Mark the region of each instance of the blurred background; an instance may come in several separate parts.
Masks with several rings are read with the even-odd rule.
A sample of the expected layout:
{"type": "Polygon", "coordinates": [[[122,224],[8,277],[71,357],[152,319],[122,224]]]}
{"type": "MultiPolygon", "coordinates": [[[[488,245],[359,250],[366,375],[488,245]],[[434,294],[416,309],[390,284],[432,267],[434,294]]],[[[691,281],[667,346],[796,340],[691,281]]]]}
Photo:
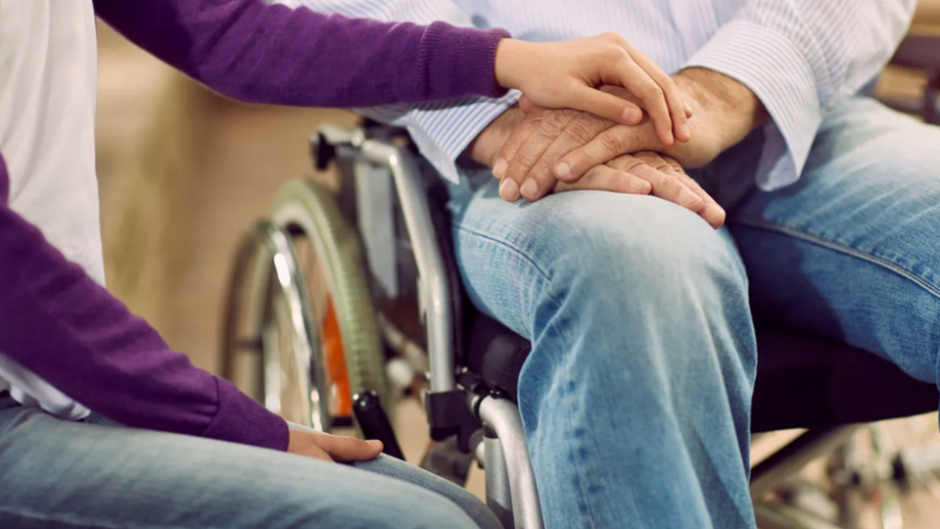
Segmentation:
{"type": "MultiPolygon", "coordinates": [[[[351,125],[356,116],[342,111],[240,105],[216,95],[172,71],[99,23],[100,63],[97,126],[97,159],[108,288],[138,314],[150,321],[176,350],[187,352],[196,365],[218,374],[220,326],[227,277],[237,239],[253,221],[266,213],[279,185],[297,177],[330,178],[311,169],[307,140],[323,121],[351,125]]],[[[398,429],[408,459],[417,460],[428,438],[422,414],[413,402],[397,414],[398,429]]],[[[940,441],[936,415],[898,422],[885,428],[898,444],[940,441]]],[[[924,73],[889,67],[879,84],[879,93],[916,97],[924,90],[924,73]]],[[[932,528],[940,526],[940,496],[928,491],[907,499],[912,516],[905,527],[932,528]]],[[[913,31],[940,34],[940,0],[921,0],[913,31]]],[[[470,488],[481,490],[478,476],[470,488]]]]}

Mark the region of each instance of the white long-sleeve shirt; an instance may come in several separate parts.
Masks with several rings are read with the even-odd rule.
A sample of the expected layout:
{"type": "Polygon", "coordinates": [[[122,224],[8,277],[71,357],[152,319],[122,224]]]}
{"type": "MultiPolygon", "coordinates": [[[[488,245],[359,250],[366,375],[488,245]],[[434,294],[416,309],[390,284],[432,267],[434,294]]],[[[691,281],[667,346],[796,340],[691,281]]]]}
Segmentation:
{"type": "MultiPolygon", "coordinates": [[[[438,20],[466,26],[505,28],[520,40],[549,41],[579,38],[609,31],[617,31],[669,73],[693,66],[709,68],[741,81],[757,95],[773,119],[765,131],[765,144],[757,180],[765,190],[782,187],[798,180],[826,108],[857,92],[878,75],[905,34],[917,0],[355,0],[281,0],[288,5],[302,5],[318,11],[389,20],[425,23],[438,20]]],[[[511,93],[500,100],[473,98],[419,105],[397,105],[366,109],[362,113],[381,121],[407,127],[422,152],[446,179],[457,182],[456,159],[487,124],[517,101],[518,94],[511,93]]]]}

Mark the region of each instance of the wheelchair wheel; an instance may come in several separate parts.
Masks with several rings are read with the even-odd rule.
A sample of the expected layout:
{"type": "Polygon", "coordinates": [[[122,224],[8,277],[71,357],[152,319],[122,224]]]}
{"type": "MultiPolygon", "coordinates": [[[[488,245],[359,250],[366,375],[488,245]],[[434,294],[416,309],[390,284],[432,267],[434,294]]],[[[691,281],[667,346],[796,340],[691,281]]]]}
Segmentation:
{"type": "Polygon", "coordinates": [[[331,403],[331,416],[338,418],[352,417],[352,395],[369,390],[376,392],[381,398],[387,412],[391,414],[392,402],[385,374],[385,357],[364,268],[364,262],[356,233],[346,222],[335,202],[333,193],[322,185],[311,181],[297,180],[284,185],[275,201],[271,217],[274,224],[290,235],[314,319],[313,326],[317,330],[328,388],[326,396],[331,403]]]}
{"type": "Polygon", "coordinates": [[[326,390],[328,383],[317,330],[309,303],[303,278],[296,265],[296,258],[290,236],[272,224],[264,222],[253,227],[243,239],[238,251],[231,277],[225,315],[222,358],[223,362],[223,376],[270,410],[290,421],[328,431],[332,425],[330,400],[326,390]]]}

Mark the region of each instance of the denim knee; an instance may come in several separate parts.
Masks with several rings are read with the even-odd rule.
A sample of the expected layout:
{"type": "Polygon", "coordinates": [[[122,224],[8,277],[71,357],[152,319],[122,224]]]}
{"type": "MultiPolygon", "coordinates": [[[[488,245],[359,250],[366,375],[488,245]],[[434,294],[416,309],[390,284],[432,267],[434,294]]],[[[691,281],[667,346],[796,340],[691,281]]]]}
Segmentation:
{"type": "MultiPolygon", "coordinates": [[[[589,363],[598,370],[629,368],[639,370],[656,369],[685,364],[685,355],[704,355],[703,348],[728,357],[717,359],[731,372],[753,372],[755,362],[746,280],[736,249],[727,234],[715,230],[695,214],[658,198],[583,192],[531,219],[524,247],[527,256],[542,273],[532,275],[530,287],[523,290],[534,340],[549,338],[563,343],[550,354],[575,355],[578,349],[588,356],[579,366],[589,363]],[[718,335],[731,346],[722,348],[704,347],[718,335]],[[577,348],[574,342],[591,343],[590,351],[577,348]],[[688,345],[660,347],[669,340],[688,345]]],[[[553,358],[556,367],[574,362],[572,358],[553,358]]]]}
{"type": "Polygon", "coordinates": [[[534,241],[530,254],[545,271],[550,283],[548,294],[557,298],[570,297],[591,299],[591,304],[618,311],[641,305],[645,311],[668,311],[677,303],[698,303],[708,297],[741,296],[745,291],[746,278],[733,244],[727,235],[714,230],[703,220],[691,212],[655,197],[618,195],[611,193],[599,193],[567,202],[562,209],[537,220],[550,235],[534,241]],[[603,218],[596,216],[593,207],[606,212],[603,218]]]}

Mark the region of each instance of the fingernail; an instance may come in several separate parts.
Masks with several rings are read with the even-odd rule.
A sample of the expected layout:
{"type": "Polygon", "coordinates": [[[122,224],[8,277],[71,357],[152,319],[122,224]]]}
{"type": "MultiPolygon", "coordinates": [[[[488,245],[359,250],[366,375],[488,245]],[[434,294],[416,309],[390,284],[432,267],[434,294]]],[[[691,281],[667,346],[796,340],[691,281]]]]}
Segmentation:
{"type": "Polygon", "coordinates": [[[533,198],[537,196],[539,190],[537,182],[531,178],[524,181],[521,187],[521,192],[524,197],[529,198],[533,198]]]}
{"type": "Polygon", "coordinates": [[[367,444],[373,448],[383,449],[383,444],[381,441],[375,440],[369,440],[368,439],[367,444]]]}
{"type": "Polygon", "coordinates": [[[705,218],[710,221],[720,220],[725,214],[724,210],[716,204],[708,204],[705,209],[703,213],[705,218]]]}
{"type": "Polygon", "coordinates": [[[570,174],[571,170],[570,166],[566,163],[559,163],[554,167],[553,171],[557,178],[565,178],[570,174]]]}
{"type": "Polygon", "coordinates": [[[625,123],[630,124],[634,124],[638,122],[642,119],[642,113],[636,108],[625,108],[622,114],[622,119],[625,123]]]}
{"type": "Polygon", "coordinates": [[[690,138],[691,137],[690,132],[690,128],[689,130],[688,124],[683,124],[681,128],[682,131],[686,138],[690,138]]]}
{"type": "Polygon", "coordinates": [[[512,202],[516,201],[519,197],[518,186],[514,180],[507,178],[502,180],[499,187],[499,195],[505,200],[512,202]]]}
{"type": "Polygon", "coordinates": [[[649,184],[644,180],[639,179],[635,178],[631,181],[630,186],[631,190],[639,192],[648,189],[647,187],[649,184]]]}
{"type": "Polygon", "coordinates": [[[687,114],[691,114],[692,113],[692,109],[690,105],[689,104],[684,102],[684,104],[683,102],[684,108],[687,114]]]}
{"type": "Polygon", "coordinates": [[[495,163],[493,169],[493,175],[497,178],[502,179],[507,168],[508,164],[506,161],[500,158],[495,163]]]}
{"type": "Polygon", "coordinates": [[[678,197],[681,204],[687,206],[691,205],[698,201],[700,197],[696,194],[687,188],[683,188],[680,192],[679,197],[678,197]]]}

